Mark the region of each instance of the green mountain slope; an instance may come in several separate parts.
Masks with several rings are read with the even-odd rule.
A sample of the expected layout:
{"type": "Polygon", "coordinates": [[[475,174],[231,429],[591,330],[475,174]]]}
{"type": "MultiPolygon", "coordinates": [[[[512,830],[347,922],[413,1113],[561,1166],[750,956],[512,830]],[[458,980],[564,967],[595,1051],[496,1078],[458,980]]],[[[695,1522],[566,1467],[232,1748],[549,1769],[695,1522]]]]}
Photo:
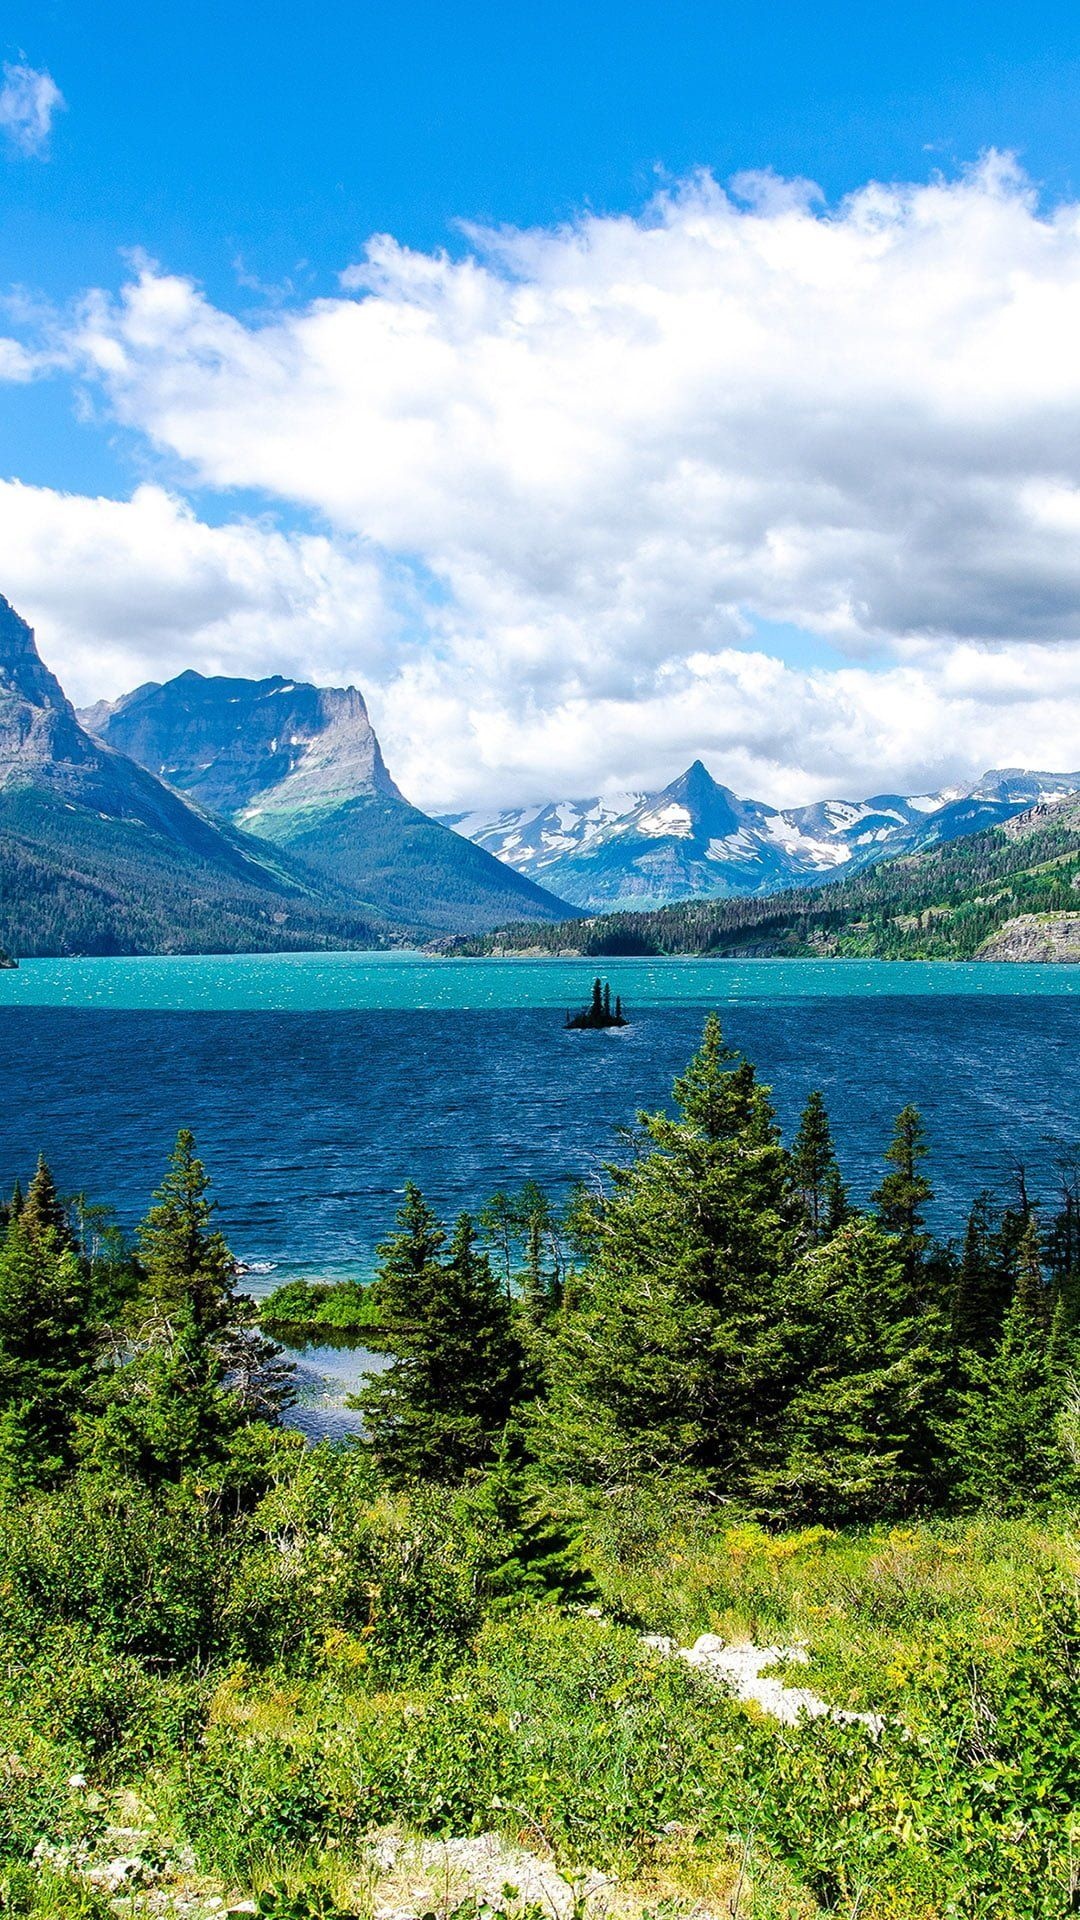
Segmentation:
{"type": "Polygon", "coordinates": [[[376,944],[385,937],[385,919],[278,849],[214,821],[125,756],[95,740],[80,726],[58,683],[38,655],[31,630],[0,597],[0,946],[17,955],[228,950],[376,944]]]}
{"type": "Polygon", "coordinates": [[[482,940],[456,941],[451,950],[458,954],[542,952],[596,955],[766,955],[901,958],[1056,958],[1080,960],[1080,797],[1037,807],[997,827],[925,852],[884,862],[845,882],[787,891],[768,898],[691,901],[649,912],[624,912],[546,927],[514,925],[482,940]]]}
{"type": "Polygon", "coordinates": [[[489,928],[511,919],[562,920],[572,907],[471,841],[425,815],[402,796],[387,770],[362,697],[356,688],[322,688],[273,676],[261,681],[202,676],[189,670],[163,685],[148,684],[114,703],[90,709],[81,717],[97,736],[195,802],[250,834],[287,848],[335,886],[376,904],[380,916],[399,929],[451,934],[489,928]]]}
{"type": "Polygon", "coordinates": [[[43,791],[28,788],[0,793],[0,947],[22,957],[76,954],[267,951],[385,945],[386,923],[353,907],[329,904],[309,878],[243,856],[239,843],[230,849],[236,863],[195,855],[132,820],[99,815],[43,791]]]}

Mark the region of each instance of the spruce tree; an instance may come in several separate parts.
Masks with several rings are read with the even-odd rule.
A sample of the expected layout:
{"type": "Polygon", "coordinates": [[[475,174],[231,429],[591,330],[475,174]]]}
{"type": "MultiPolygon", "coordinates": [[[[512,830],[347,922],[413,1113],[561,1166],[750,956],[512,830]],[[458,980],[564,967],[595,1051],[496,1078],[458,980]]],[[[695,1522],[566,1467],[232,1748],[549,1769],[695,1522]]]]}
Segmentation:
{"type": "Polygon", "coordinates": [[[86,1264],[78,1257],[65,1221],[51,1222],[43,1209],[27,1220],[28,1204],[9,1221],[0,1250],[0,1408],[26,1437],[29,1476],[43,1480],[53,1479],[71,1461],[74,1426],[92,1380],[96,1344],[86,1264]]]}
{"type": "Polygon", "coordinates": [[[50,1169],[41,1154],[25,1197],[20,1203],[18,1211],[25,1230],[31,1239],[41,1242],[46,1235],[51,1235],[54,1246],[74,1248],[75,1240],[67,1210],[60,1199],[50,1169]]]}
{"type": "Polygon", "coordinates": [[[579,1605],[597,1599],[596,1588],[584,1565],[580,1541],[573,1528],[550,1511],[544,1493],[527,1469],[527,1449],[517,1421],[510,1421],[491,1467],[465,1497],[469,1522],[480,1531],[483,1560],[480,1584],[485,1597],[497,1610],[540,1600],[579,1605]]]}
{"type": "Polygon", "coordinates": [[[709,1016],[700,1050],[673,1088],[678,1114],[639,1115],[642,1137],[634,1162],[611,1171],[612,1191],[593,1211],[585,1272],[577,1275],[551,1351],[549,1403],[538,1425],[537,1441],[550,1468],[578,1480],[613,1487],[652,1471],[682,1470],[733,1496],[745,1485],[750,1463],[768,1450],[788,1367],[782,1318],[783,1279],[796,1252],[797,1226],[788,1166],[765,1089],[758,1085],[753,1068],[726,1049],[717,1017],[709,1016]]]}
{"type": "Polygon", "coordinates": [[[188,1310],[196,1326],[206,1333],[216,1331],[237,1318],[237,1309],[233,1289],[235,1262],[222,1235],[211,1224],[217,1203],[209,1198],[210,1178],[195,1152],[194,1136],[188,1129],[179,1130],[165,1178],[136,1236],[146,1283],[145,1295],[166,1318],[179,1309],[188,1310]]]}
{"type": "Polygon", "coordinates": [[[494,1276],[487,1256],[478,1248],[472,1218],[461,1215],[444,1255],[445,1234],[416,1188],[411,1187],[398,1217],[399,1231],[383,1248],[378,1283],[395,1356],[389,1368],[369,1381],[352,1402],[362,1410],[370,1448],[387,1479],[398,1485],[420,1480],[457,1481],[492,1458],[522,1391],[523,1363],[509,1302],[494,1276]]]}
{"type": "Polygon", "coordinates": [[[984,1192],[977,1196],[969,1213],[952,1299],[951,1330],[955,1349],[987,1354],[997,1345],[1014,1284],[1014,1259],[994,1221],[991,1196],[984,1192]]]}
{"type": "Polygon", "coordinates": [[[943,1391],[943,1329],[937,1314],[922,1307],[910,1284],[898,1241],[873,1218],[851,1219],[836,1235],[806,1255],[793,1278],[790,1304],[797,1383],[780,1420],[780,1464],[759,1478],[753,1490],[757,1501],[772,1518],[788,1521],[809,1519],[836,1525],[872,1521],[911,1510],[926,1500],[937,1483],[940,1449],[934,1433],[943,1391]]]}
{"type": "Polygon", "coordinates": [[[1046,1325],[1043,1300],[1036,1295],[1037,1248],[1027,1242],[1027,1266],[1006,1314],[999,1342],[990,1356],[971,1355],[967,1390],[961,1395],[956,1416],[946,1430],[956,1493],[962,1504],[1008,1513],[1045,1506],[1057,1497],[1076,1494],[1076,1473],[1061,1436],[1069,1381],[1060,1336],[1046,1325]]]}
{"type": "Polygon", "coordinates": [[[816,1090],[809,1095],[791,1150],[792,1179],[803,1209],[810,1234],[815,1241],[820,1240],[832,1225],[839,1225],[830,1218],[836,1210],[836,1190],[839,1179],[839,1171],[827,1113],[821,1092],[816,1090]]]}
{"type": "Polygon", "coordinates": [[[881,1224],[896,1237],[909,1279],[914,1285],[932,1244],[925,1228],[924,1208],[934,1194],[931,1184],[919,1168],[928,1151],[923,1123],[917,1107],[910,1104],[902,1109],[895,1122],[893,1138],[884,1156],[891,1167],[872,1196],[881,1224]]]}
{"type": "Polygon", "coordinates": [[[273,1423],[291,1392],[278,1350],[254,1330],[254,1304],[234,1293],[235,1262],[222,1235],[214,1228],[209,1176],[196,1154],[193,1136],[185,1129],[179,1132],[165,1178],[137,1234],[142,1283],[129,1311],[128,1347],[120,1365],[100,1382],[98,1416],[84,1422],[79,1445],[89,1462],[118,1464],[151,1482],[178,1480],[194,1470],[221,1486],[235,1479],[232,1451],[241,1429],[257,1421],[273,1423]]]}

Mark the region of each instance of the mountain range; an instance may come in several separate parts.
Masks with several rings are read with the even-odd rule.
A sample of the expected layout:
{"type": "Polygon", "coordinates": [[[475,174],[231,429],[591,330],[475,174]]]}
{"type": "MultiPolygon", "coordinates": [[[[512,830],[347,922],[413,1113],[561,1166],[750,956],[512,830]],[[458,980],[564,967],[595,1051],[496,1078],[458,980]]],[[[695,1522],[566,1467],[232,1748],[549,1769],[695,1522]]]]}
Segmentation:
{"type": "Polygon", "coordinates": [[[1080,775],[996,771],[964,790],[831,801],[785,810],[742,798],[714,780],[699,760],[662,792],[546,805],[499,814],[430,818],[405,799],[388,771],[361,694],[354,688],[322,688],[276,675],[259,680],[206,676],[190,671],[77,713],[39,656],[31,628],[0,596],[0,947],[18,953],[201,951],[385,945],[482,934],[511,923],[562,927],[591,910],[639,910],[689,899],[759,898],[812,881],[842,881],[925,847],[957,841],[1080,788],[1080,775]]]}
{"type": "Polygon", "coordinates": [[[882,861],[841,878],[776,894],[691,900],[648,910],[625,910],[543,927],[512,926],[487,935],[453,941],[450,951],[463,955],[664,956],[1007,960],[1080,962],[1080,793],[1011,814],[1003,823],[882,861]]]}
{"type": "Polygon", "coordinates": [[[129,697],[141,725],[137,754],[126,753],[109,737],[130,702],[92,710],[96,734],[85,726],[37,651],[32,629],[0,595],[0,949],[19,954],[242,950],[383,945],[445,932],[489,927],[509,918],[560,918],[566,905],[407,804],[389,778],[359,695],[353,690],[320,690],[281,682],[217,681],[189,675],[129,697]],[[171,756],[159,750],[156,724],[175,750],[171,756]]]}
{"type": "Polygon", "coordinates": [[[660,792],[557,802],[507,812],[445,815],[446,823],[515,868],[586,910],[648,909],[684,899],[766,895],[809,881],[844,877],[891,856],[909,853],[993,826],[1036,803],[1054,801],[1080,788],[1080,773],[1044,774],[1012,769],[992,771],[970,786],[915,796],[880,794],[862,801],[829,800],[784,810],[738,795],[715,781],[699,759],[660,792]]]}

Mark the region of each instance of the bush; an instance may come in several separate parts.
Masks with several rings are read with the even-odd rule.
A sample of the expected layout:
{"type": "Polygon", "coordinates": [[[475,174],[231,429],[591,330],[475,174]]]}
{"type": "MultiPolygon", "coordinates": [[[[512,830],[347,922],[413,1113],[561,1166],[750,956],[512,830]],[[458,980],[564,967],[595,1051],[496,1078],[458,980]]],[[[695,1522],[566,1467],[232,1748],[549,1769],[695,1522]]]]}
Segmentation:
{"type": "Polygon", "coordinates": [[[0,1522],[0,1581],[7,1586],[13,1613],[38,1627],[56,1623],[79,1625],[111,1652],[134,1654],[153,1663],[198,1660],[213,1645],[215,1615],[228,1578],[228,1549],[215,1532],[207,1509],[195,1487],[162,1488],[154,1495],[138,1481],[86,1472],[75,1475],[58,1493],[30,1498],[7,1511],[0,1522]]]}

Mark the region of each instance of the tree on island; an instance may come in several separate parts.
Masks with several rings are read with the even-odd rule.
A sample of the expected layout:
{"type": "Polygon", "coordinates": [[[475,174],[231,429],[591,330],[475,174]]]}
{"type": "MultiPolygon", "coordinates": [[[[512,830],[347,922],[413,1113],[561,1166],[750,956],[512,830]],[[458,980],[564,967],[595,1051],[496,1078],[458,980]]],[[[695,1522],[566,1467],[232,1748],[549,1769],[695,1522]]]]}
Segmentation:
{"type": "Polygon", "coordinates": [[[616,997],[614,1012],[612,1008],[610,983],[598,977],[594,980],[590,1002],[587,1008],[575,1015],[567,1014],[565,1020],[565,1028],[580,1030],[622,1027],[628,1024],[622,1009],[621,996],[616,997]]]}

